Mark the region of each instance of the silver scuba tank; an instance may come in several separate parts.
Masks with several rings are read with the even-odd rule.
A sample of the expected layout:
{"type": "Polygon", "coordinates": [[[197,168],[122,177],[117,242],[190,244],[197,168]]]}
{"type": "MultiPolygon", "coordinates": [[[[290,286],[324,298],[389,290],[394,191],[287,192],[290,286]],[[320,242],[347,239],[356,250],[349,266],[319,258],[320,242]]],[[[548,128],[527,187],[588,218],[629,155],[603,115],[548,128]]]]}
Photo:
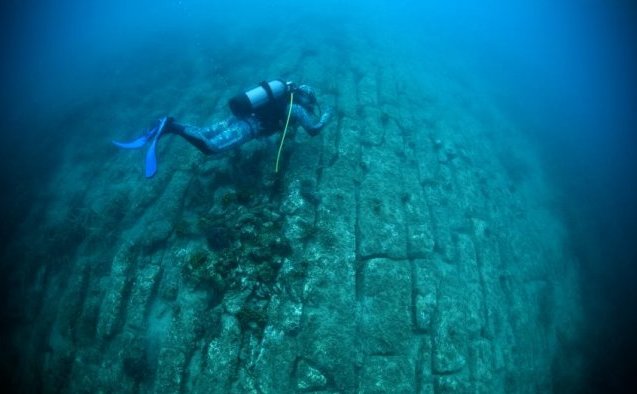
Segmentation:
{"type": "Polygon", "coordinates": [[[229,104],[231,110],[234,115],[238,117],[245,117],[260,110],[268,106],[277,104],[289,90],[289,85],[280,80],[274,80],[267,82],[263,82],[258,86],[251,89],[243,93],[237,95],[230,99],[229,104]]]}

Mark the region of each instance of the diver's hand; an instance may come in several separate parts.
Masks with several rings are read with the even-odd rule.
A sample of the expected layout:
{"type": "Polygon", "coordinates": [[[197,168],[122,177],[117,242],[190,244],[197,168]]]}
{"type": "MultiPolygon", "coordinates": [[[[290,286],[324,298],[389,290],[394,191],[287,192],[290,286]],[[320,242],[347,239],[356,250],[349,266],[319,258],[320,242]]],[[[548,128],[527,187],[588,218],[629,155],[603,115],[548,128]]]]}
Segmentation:
{"type": "Polygon", "coordinates": [[[328,107],[323,113],[320,118],[319,124],[320,122],[321,127],[328,123],[333,117],[334,113],[334,108],[332,107],[328,107]]]}
{"type": "Polygon", "coordinates": [[[333,108],[329,107],[321,114],[319,121],[316,124],[309,127],[305,126],[304,127],[308,133],[312,136],[317,136],[328,122],[330,121],[334,114],[333,108]]]}

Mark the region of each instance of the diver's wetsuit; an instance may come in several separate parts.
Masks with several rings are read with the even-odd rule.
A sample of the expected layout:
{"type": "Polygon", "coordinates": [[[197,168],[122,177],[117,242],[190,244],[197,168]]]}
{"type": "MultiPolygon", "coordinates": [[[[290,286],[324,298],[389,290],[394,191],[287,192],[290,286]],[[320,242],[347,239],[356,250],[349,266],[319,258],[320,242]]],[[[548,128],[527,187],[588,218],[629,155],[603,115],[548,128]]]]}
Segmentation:
{"type": "MultiPolygon", "coordinates": [[[[286,93],[278,103],[263,110],[245,117],[234,116],[207,127],[198,127],[190,125],[183,125],[173,122],[166,131],[181,135],[204,153],[209,154],[219,153],[237,146],[253,138],[269,136],[284,128],[289,108],[290,94],[286,93]]],[[[317,135],[331,117],[331,110],[327,110],[318,120],[312,115],[316,99],[313,89],[305,84],[293,90],[294,98],[290,119],[291,124],[299,124],[312,136],[317,135]]]]}
{"type": "Polygon", "coordinates": [[[143,135],[131,141],[112,141],[115,146],[124,149],[138,149],[148,145],[145,163],[145,175],[148,179],[157,173],[156,145],[160,137],[166,133],[172,133],[180,135],[206,154],[218,153],[235,147],[253,138],[269,136],[284,128],[288,113],[292,122],[299,124],[312,136],[317,135],[331,117],[332,111],[328,108],[317,121],[312,113],[317,102],[313,89],[306,85],[296,86],[290,82],[286,83],[277,80],[269,82],[262,82],[260,86],[230,100],[230,106],[234,116],[208,127],[198,127],[176,123],[172,117],[164,117],[158,120],[155,126],[143,135]],[[293,97],[293,104],[290,112],[290,102],[293,97]]]}

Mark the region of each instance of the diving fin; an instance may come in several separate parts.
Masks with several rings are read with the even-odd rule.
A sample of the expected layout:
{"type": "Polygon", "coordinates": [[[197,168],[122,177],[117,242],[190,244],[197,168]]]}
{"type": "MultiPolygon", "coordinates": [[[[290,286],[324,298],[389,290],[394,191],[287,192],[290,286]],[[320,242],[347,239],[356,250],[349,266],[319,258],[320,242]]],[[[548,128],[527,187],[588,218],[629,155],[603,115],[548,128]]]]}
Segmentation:
{"type": "Polygon", "coordinates": [[[126,142],[112,141],[113,144],[121,148],[126,149],[137,149],[143,147],[148,141],[158,130],[159,126],[152,129],[144,135],[130,142],[126,142]]]}
{"type": "Polygon", "coordinates": [[[160,123],[157,128],[157,131],[149,148],[146,155],[145,170],[145,175],[148,179],[155,175],[157,169],[156,148],[156,144],[163,131],[167,121],[166,116],[160,120],[160,123]]]}
{"type": "Polygon", "coordinates": [[[155,148],[157,139],[155,138],[152,143],[148,151],[147,152],[145,166],[145,175],[148,179],[154,176],[157,170],[157,164],[155,148]]]}

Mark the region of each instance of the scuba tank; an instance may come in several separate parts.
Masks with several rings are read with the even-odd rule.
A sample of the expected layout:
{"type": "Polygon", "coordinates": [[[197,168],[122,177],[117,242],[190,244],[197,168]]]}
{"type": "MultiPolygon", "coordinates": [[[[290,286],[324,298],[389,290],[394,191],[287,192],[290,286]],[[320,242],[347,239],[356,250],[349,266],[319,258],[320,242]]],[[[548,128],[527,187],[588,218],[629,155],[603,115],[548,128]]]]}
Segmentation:
{"type": "Polygon", "coordinates": [[[292,83],[287,83],[280,80],[274,80],[269,82],[263,81],[257,86],[243,93],[237,95],[229,100],[229,105],[233,115],[240,118],[249,116],[254,113],[265,113],[269,110],[275,109],[282,106],[285,108],[286,100],[293,87],[292,83]]]}

